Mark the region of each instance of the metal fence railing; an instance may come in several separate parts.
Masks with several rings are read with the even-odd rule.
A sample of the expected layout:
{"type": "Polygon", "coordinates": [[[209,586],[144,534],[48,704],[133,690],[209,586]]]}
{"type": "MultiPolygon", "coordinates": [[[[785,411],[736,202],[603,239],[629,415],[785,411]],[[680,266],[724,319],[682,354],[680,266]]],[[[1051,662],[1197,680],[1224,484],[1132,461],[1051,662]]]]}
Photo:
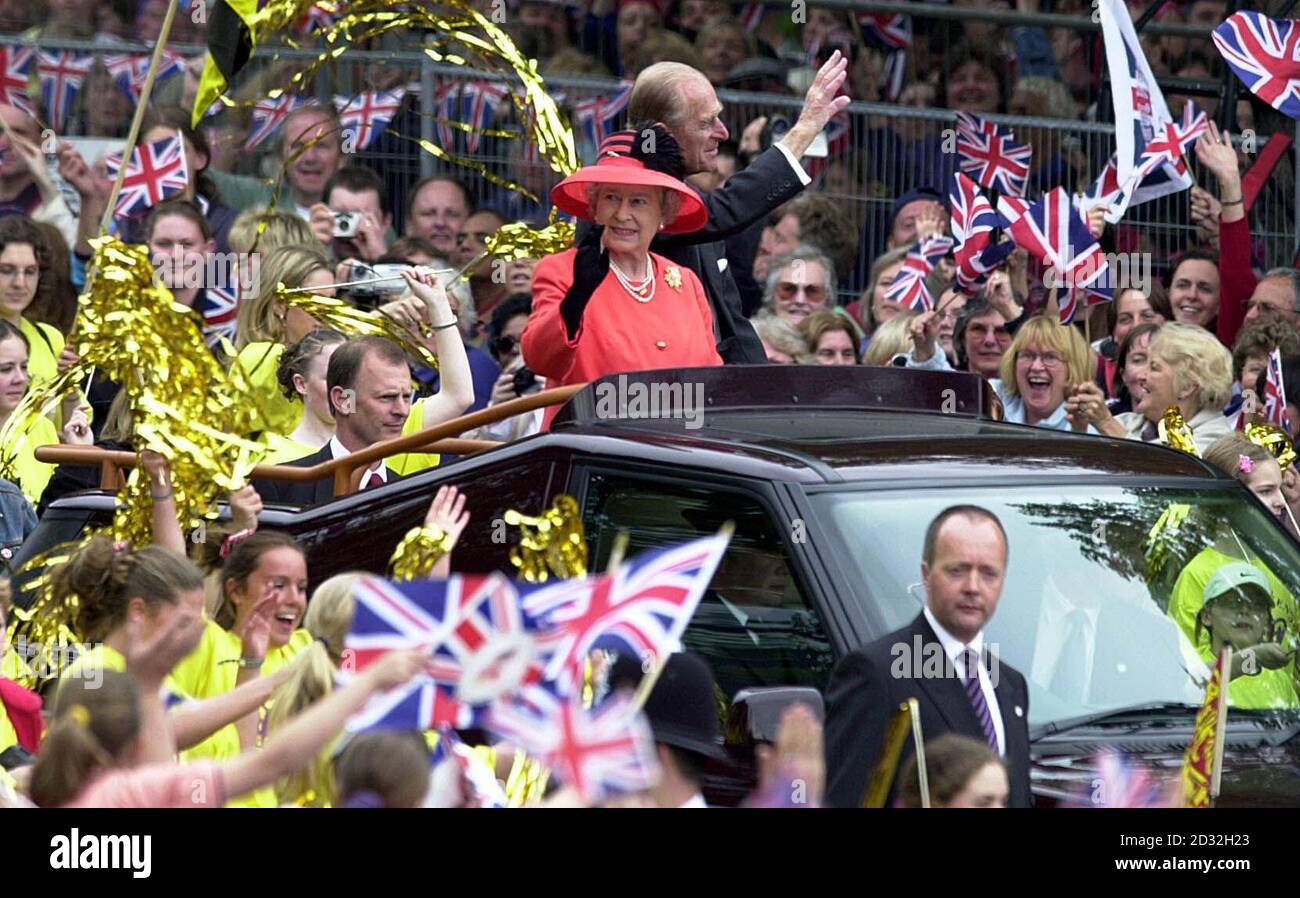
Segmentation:
{"type": "MultiPolygon", "coordinates": [[[[448,150],[480,163],[502,178],[522,184],[542,199],[532,203],[467,170],[454,170],[470,187],[478,203],[499,208],[509,218],[542,218],[550,210],[545,197],[558,178],[524,141],[468,134],[438,125],[441,95],[449,86],[493,79],[462,67],[439,64],[408,44],[405,49],[353,50],[321,70],[310,88],[318,98],[353,95],[369,86],[412,83],[413,87],[390,129],[355,158],[382,174],[389,187],[399,230],[408,189],[422,176],[451,169],[406,138],[421,135],[448,150]]],[[[858,263],[862,269],[884,244],[893,199],[906,190],[925,185],[945,191],[957,162],[943,133],[954,126],[954,111],[936,107],[943,99],[923,91],[906,98],[907,103],[854,102],[848,109],[847,122],[828,130],[830,155],[807,162],[819,190],[835,199],[866,234],[867,253],[858,263]]],[[[991,114],[987,117],[1010,126],[1034,151],[1028,196],[1061,184],[1073,192],[1089,188],[1114,149],[1114,125],[1064,118],[991,114]]],[[[1150,252],[1156,271],[1172,256],[1200,242],[1189,212],[1189,195],[1184,192],[1131,208],[1115,234],[1117,251],[1150,252]]],[[[1250,214],[1259,267],[1290,264],[1296,249],[1296,214],[1300,193],[1295,152],[1284,155],[1250,214]]],[[[250,153],[240,149],[250,126],[249,115],[224,111],[212,120],[212,130],[220,139],[215,162],[235,172],[273,178],[279,170],[279,144],[272,139],[250,153]]],[[[796,118],[803,99],[798,94],[720,91],[725,121],[734,138],[757,116],[796,118]]],[[[551,92],[570,113],[592,98],[615,96],[622,85],[618,80],[557,76],[546,79],[551,92]]],[[[235,90],[285,85],[285,65],[316,57],[314,51],[282,50],[280,61],[252,65],[235,90]]],[[[494,129],[517,128],[513,107],[507,100],[472,125],[494,129]]],[[[85,130],[91,117],[103,131],[103,109],[88,117],[89,86],[72,119],[71,131],[85,130]]],[[[159,102],[179,102],[184,79],[177,77],[159,83],[159,102]]],[[[575,127],[580,156],[589,160],[594,153],[593,127],[575,127]]],[[[50,41],[44,46],[88,50],[88,43],[50,41]]],[[[1193,159],[1188,162],[1197,182],[1214,190],[1193,159]]],[[[119,115],[118,134],[125,134],[130,108],[119,115]]],[[[109,52],[146,52],[150,47],[113,47],[109,52]]],[[[1268,136],[1258,135],[1256,149],[1262,148],[1268,136]]],[[[178,47],[198,54],[203,48],[178,47]]]]}

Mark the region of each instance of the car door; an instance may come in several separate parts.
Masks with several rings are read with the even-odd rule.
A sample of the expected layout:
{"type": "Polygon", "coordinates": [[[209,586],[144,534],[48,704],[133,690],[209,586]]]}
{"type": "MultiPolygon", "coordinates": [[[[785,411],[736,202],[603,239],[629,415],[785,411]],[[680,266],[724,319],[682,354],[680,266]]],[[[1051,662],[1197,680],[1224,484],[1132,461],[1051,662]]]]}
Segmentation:
{"type": "Polygon", "coordinates": [[[724,521],[734,521],[736,530],[727,552],[684,635],[685,647],[704,656],[713,667],[724,705],[740,690],[754,687],[803,686],[824,690],[834,663],[830,640],[783,535],[789,532],[767,497],[738,485],[734,489],[721,485],[715,476],[707,480],[589,465],[574,471],[591,553],[591,569],[600,570],[606,566],[615,535],[621,530],[629,531],[629,554],[655,546],[683,542],[715,533],[724,521]]]}

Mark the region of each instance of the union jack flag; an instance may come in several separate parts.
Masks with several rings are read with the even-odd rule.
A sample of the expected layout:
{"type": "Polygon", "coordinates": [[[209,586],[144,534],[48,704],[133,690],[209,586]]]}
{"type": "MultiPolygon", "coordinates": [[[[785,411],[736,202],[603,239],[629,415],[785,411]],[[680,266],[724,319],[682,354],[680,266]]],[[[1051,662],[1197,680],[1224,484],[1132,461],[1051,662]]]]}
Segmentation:
{"type": "Polygon", "coordinates": [[[1163,783],[1149,768],[1139,762],[1135,763],[1117,752],[1106,750],[1095,759],[1095,766],[1098,776],[1093,782],[1094,788],[1089,789],[1088,804],[1093,807],[1125,808],[1179,807],[1181,786],[1175,778],[1163,783]]]}
{"type": "Polygon", "coordinates": [[[209,346],[217,346],[222,339],[233,341],[236,336],[239,299],[239,284],[237,278],[232,277],[226,284],[209,286],[205,291],[201,312],[203,319],[203,333],[209,346]]]}
{"type": "Polygon", "coordinates": [[[1290,426],[1286,413],[1287,399],[1282,375],[1280,350],[1276,348],[1270,353],[1264,389],[1264,410],[1267,422],[1290,431],[1290,426]]]}
{"type": "Polygon", "coordinates": [[[979,184],[1011,196],[1023,196],[1029,172],[1029,162],[1033,151],[1028,145],[1017,142],[1009,129],[967,113],[959,112],[957,116],[957,134],[956,147],[960,170],[979,184]]]}
{"type": "Polygon", "coordinates": [[[1071,323],[1081,290],[1087,298],[1088,305],[1109,300],[1113,291],[1106,276],[1108,269],[1105,255],[1064,188],[1057,187],[1032,204],[1020,198],[1002,197],[999,201],[999,211],[1016,245],[1023,247],[1035,258],[1051,270],[1046,274],[1062,289],[1058,292],[1061,324],[1071,323]]]}
{"type": "Polygon", "coordinates": [[[1125,192],[1124,186],[1119,183],[1118,164],[1118,155],[1113,153],[1108,162],[1090,188],[1084,195],[1084,200],[1089,207],[1101,203],[1114,206],[1118,204],[1125,192]]]}
{"type": "Polygon", "coordinates": [[[861,27],[863,36],[871,45],[883,50],[893,50],[904,49],[912,45],[912,23],[909,16],[898,14],[857,12],[856,17],[861,27]]]}
{"type": "Polygon", "coordinates": [[[745,3],[740,10],[739,17],[744,26],[746,31],[753,32],[758,28],[762,21],[766,8],[762,3],[745,3]]]}
{"type": "Polygon", "coordinates": [[[910,17],[899,14],[859,13],[855,14],[865,44],[884,52],[884,83],[883,98],[887,101],[895,101],[901,92],[906,77],[907,63],[907,49],[912,44],[912,22],[910,17]]]}
{"type": "Polygon", "coordinates": [[[312,35],[327,31],[335,23],[335,16],[327,4],[314,3],[297,23],[297,29],[301,35],[312,35]]]}
{"type": "Polygon", "coordinates": [[[73,103],[94,61],[94,54],[85,54],[68,51],[53,52],[41,50],[37,53],[39,79],[45,111],[51,127],[57,132],[62,131],[73,103]]]}
{"type": "Polygon", "coordinates": [[[352,626],[345,643],[353,658],[355,671],[361,672],[391,650],[420,649],[430,654],[425,673],[399,688],[373,698],[348,724],[353,731],[374,728],[427,729],[446,725],[459,728],[473,725],[489,702],[536,675],[533,644],[520,608],[519,585],[498,573],[484,576],[454,575],[444,581],[389,582],[373,578],[361,578],[353,589],[357,605],[352,626]]]}
{"type": "Polygon", "coordinates": [[[997,244],[992,243],[993,230],[1001,226],[1001,220],[977,185],[961,172],[956,172],[950,194],[950,220],[954,241],[953,250],[958,290],[967,295],[974,296],[987,280],[989,274],[1004,262],[1015,246],[1010,240],[997,244]]]}
{"type": "Polygon", "coordinates": [[[355,134],[353,147],[358,150],[367,148],[398,112],[406,92],[405,85],[386,92],[371,92],[363,93],[354,98],[343,96],[334,97],[345,141],[349,135],[355,134]]]}
{"type": "Polygon", "coordinates": [[[488,716],[488,727],[504,738],[520,746],[551,771],[558,780],[576,789],[587,804],[596,804],[608,796],[644,790],[654,785],[659,776],[652,733],[648,724],[629,698],[623,695],[611,697],[589,711],[584,709],[578,697],[560,698],[542,689],[530,689],[519,701],[494,705],[488,716]]]}
{"type": "Polygon", "coordinates": [[[1276,109],[1292,118],[1300,119],[1300,22],[1290,19],[1271,19],[1258,12],[1238,11],[1230,16],[1213,31],[1213,41],[1224,59],[1232,70],[1253,93],[1276,109]]]}
{"type": "MultiPolygon", "coordinates": [[[[138,102],[150,67],[151,57],[146,55],[116,55],[104,58],[104,65],[115,80],[120,89],[134,102],[138,102]]],[[[160,60],[160,67],[155,79],[155,83],[173,75],[182,74],[185,70],[185,58],[181,54],[165,49],[160,60]]]]}
{"type": "Polygon", "coordinates": [[[574,109],[574,123],[584,134],[594,147],[599,147],[608,135],[618,130],[620,121],[629,101],[632,87],[632,81],[621,81],[618,91],[612,97],[598,96],[578,102],[574,109]]]}
{"type": "Polygon", "coordinates": [[[647,551],[610,574],[554,584],[523,598],[524,611],[538,619],[543,628],[537,635],[538,648],[547,655],[543,677],[561,695],[572,694],[582,681],[583,664],[592,649],[604,648],[659,662],[679,647],[679,639],[695,610],[730,539],[722,534],[679,545],[647,551]]]}
{"type": "Polygon", "coordinates": [[[252,112],[252,127],[246,143],[246,149],[252,150],[274,134],[292,110],[304,105],[311,105],[316,102],[314,98],[301,98],[283,93],[279,98],[261,100],[254,105],[252,112]]]}
{"type": "Polygon", "coordinates": [[[12,46],[0,47],[0,105],[10,105],[30,114],[35,114],[28,92],[30,71],[35,54],[31,48],[12,46]]]}
{"type": "Polygon", "coordinates": [[[509,806],[509,800],[484,757],[462,741],[452,728],[444,727],[439,730],[439,738],[431,757],[431,766],[435,768],[446,761],[454,764],[460,773],[462,792],[456,797],[465,803],[456,806],[482,808],[505,808],[509,806]]]}
{"type": "Polygon", "coordinates": [[[1205,113],[1188,100],[1184,105],[1180,123],[1166,122],[1147,144],[1139,157],[1131,182],[1140,182],[1144,177],[1168,162],[1180,176],[1187,173],[1184,157],[1198,138],[1208,127],[1208,119],[1205,113]]]}
{"type": "Polygon", "coordinates": [[[886,299],[900,303],[916,313],[931,311],[934,307],[934,299],[926,283],[928,277],[938,263],[953,248],[953,240],[943,235],[931,235],[911,248],[897,275],[885,294],[886,299]]]}
{"type": "Polygon", "coordinates": [[[467,153],[477,153],[481,137],[480,131],[491,127],[498,107],[509,95],[506,87],[501,82],[481,81],[468,82],[446,79],[438,89],[436,103],[441,120],[438,124],[439,135],[443,148],[451,148],[457,144],[456,135],[458,131],[447,122],[462,122],[475,130],[463,133],[463,145],[467,153]]]}
{"type": "MultiPolygon", "coordinates": [[[[165,199],[182,193],[190,183],[182,140],[178,131],[176,136],[137,146],[132,152],[115,209],[116,217],[135,217],[145,214],[151,208],[165,199]]],[[[105,157],[108,178],[114,178],[122,164],[122,153],[114,153],[105,157]]]]}

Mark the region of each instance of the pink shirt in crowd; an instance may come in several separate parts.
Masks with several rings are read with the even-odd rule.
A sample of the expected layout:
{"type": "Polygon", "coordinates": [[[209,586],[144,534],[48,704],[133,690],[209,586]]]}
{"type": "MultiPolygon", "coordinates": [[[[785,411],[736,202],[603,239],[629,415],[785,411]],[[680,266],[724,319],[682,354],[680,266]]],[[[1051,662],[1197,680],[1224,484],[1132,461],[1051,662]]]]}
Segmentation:
{"type": "Polygon", "coordinates": [[[79,808],[159,808],[222,807],[227,799],[219,764],[211,761],[183,765],[157,764],[135,769],[113,770],[96,777],[68,807],[79,808]]]}

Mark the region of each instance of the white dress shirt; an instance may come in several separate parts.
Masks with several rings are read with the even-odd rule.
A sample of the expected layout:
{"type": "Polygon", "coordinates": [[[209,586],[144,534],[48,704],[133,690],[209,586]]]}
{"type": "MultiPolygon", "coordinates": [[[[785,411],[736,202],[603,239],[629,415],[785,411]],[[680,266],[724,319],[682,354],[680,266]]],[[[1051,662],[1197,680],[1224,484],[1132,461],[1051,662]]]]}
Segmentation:
{"type": "MultiPolygon", "coordinates": [[[[378,474],[383,484],[387,483],[389,472],[384,461],[380,460],[370,467],[362,478],[360,488],[364,489],[371,473],[378,474]]],[[[330,440],[328,445],[333,459],[340,459],[346,457],[352,453],[344,447],[335,435],[330,440]]]]}
{"type": "MultiPolygon", "coordinates": [[[[975,651],[978,657],[982,657],[983,643],[983,634],[982,629],[969,644],[964,643],[947,631],[936,619],[927,605],[922,611],[934,631],[957,674],[962,678],[963,690],[966,676],[965,663],[967,649],[975,651]]],[[[984,664],[980,664],[978,672],[980,686],[990,713],[995,730],[1000,755],[1006,756],[1006,741],[1003,722],[999,704],[987,669],[984,664]]]]}
{"type": "Polygon", "coordinates": [[[707,808],[708,806],[702,794],[697,792],[685,802],[678,806],[680,808],[707,808]]]}
{"type": "Polygon", "coordinates": [[[795,158],[793,153],[783,143],[778,141],[775,145],[782,153],[790,164],[803,186],[807,187],[811,182],[811,178],[804,169],[799,160],[795,158]]]}

